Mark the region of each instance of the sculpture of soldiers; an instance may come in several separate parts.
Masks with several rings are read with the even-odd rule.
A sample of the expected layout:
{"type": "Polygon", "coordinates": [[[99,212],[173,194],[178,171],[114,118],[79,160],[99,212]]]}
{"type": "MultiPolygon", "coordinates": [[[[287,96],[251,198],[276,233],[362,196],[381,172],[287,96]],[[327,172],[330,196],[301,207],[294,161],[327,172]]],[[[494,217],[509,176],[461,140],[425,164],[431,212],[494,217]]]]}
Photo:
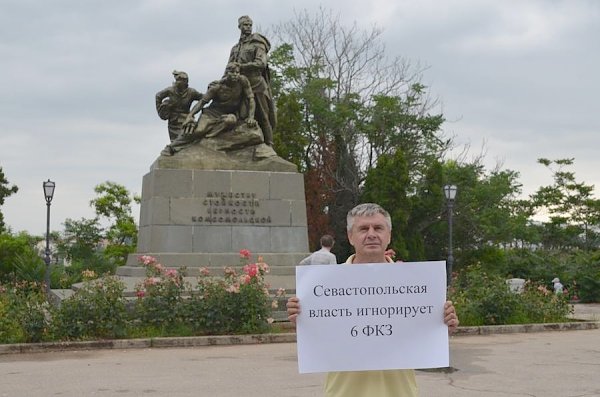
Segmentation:
{"type": "Polygon", "coordinates": [[[208,90],[201,100],[195,104],[193,108],[184,121],[184,132],[175,140],[165,147],[161,154],[168,156],[172,155],[206,137],[214,137],[223,132],[233,130],[244,121],[249,128],[256,127],[256,122],[253,116],[255,108],[254,98],[250,84],[247,78],[240,74],[240,65],[234,61],[227,65],[224,77],[220,80],[210,84],[208,90]],[[201,109],[202,113],[197,123],[194,117],[201,109]],[[203,106],[210,104],[205,108],[203,106]]]}
{"type": "Polygon", "coordinates": [[[193,88],[190,88],[188,84],[188,76],[185,72],[179,71],[173,71],[173,75],[175,80],[172,85],[158,92],[155,97],[156,101],[156,107],[159,117],[164,120],[168,120],[168,129],[170,141],[173,142],[183,131],[184,123],[193,102],[202,99],[202,94],[193,88]]]}

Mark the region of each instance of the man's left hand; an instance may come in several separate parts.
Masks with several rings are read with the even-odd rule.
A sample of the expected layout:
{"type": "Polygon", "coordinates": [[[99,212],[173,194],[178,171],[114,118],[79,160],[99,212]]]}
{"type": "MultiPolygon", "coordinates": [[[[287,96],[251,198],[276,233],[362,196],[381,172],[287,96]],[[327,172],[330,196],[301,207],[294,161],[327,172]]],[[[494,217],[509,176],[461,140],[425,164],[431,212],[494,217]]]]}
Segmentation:
{"type": "Polygon", "coordinates": [[[459,320],[454,306],[452,301],[446,301],[444,305],[444,322],[448,327],[448,331],[450,335],[455,332],[459,324],[459,320]]]}

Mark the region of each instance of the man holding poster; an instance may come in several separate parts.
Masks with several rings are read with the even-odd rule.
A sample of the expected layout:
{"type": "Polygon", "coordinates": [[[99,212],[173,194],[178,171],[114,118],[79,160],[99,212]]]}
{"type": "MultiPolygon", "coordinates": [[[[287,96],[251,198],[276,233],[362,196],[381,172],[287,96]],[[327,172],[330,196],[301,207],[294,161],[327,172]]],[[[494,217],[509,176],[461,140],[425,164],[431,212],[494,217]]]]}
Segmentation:
{"type": "MultiPolygon", "coordinates": [[[[418,390],[413,369],[357,370],[342,369],[339,373],[337,369],[333,372],[328,372],[324,388],[326,397],[365,397],[369,396],[386,397],[418,397],[418,390]]],[[[356,253],[347,259],[346,264],[382,264],[392,262],[384,255],[391,238],[391,219],[389,213],[377,204],[367,203],[361,204],[350,210],[347,216],[347,231],[349,240],[356,253]]],[[[324,309],[311,310],[311,315],[297,317],[300,313],[299,297],[293,297],[288,300],[287,307],[288,318],[293,322],[303,326],[310,321],[309,317],[319,317],[318,313],[331,313],[330,317],[343,317],[352,318],[357,316],[353,309],[335,308],[328,312],[324,309]]],[[[448,301],[441,307],[442,298],[439,313],[450,334],[455,331],[459,323],[453,303],[448,301]]],[[[404,314],[404,317],[413,317],[422,313],[436,313],[432,306],[399,306],[394,314],[404,314]],[[414,311],[409,315],[401,310],[409,308],[414,311]]],[[[392,334],[392,324],[385,324],[353,329],[343,335],[357,337],[357,330],[375,330],[382,337],[392,334]]],[[[376,291],[372,289],[345,286],[335,289],[342,295],[360,295],[359,299],[371,299],[365,291],[376,291]]],[[[328,286],[315,283],[312,293],[317,297],[330,296],[328,286]]],[[[374,271],[383,265],[370,265],[366,268],[360,267],[360,271],[367,269],[374,271]]],[[[320,268],[326,271],[337,271],[329,267],[320,268]]],[[[442,288],[445,286],[444,277],[440,277],[442,288]]],[[[336,291],[336,302],[341,300],[336,291]]],[[[340,320],[327,318],[319,320],[340,320]]],[[[309,305],[307,295],[305,304],[309,305]]],[[[299,333],[299,349],[301,338],[299,333]]],[[[370,339],[365,337],[363,332],[363,339],[370,339]]],[[[400,368],[392,366],[386,368],[400,368]]]]}

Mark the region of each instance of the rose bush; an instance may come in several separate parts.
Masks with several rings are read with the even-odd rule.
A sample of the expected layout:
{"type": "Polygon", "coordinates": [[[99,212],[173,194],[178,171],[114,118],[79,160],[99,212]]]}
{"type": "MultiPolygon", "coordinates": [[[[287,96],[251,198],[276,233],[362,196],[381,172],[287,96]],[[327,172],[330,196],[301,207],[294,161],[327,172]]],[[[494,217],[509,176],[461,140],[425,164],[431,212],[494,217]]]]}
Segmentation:
{"type": "Polygon", "coordinates": [[[270,321],[271,305],[268,287],[264,279],[270,267],[259,257],[256,263],[251,263],[251,253],[247,250],[240,250],[241,272],[236,271],[233,267],[225,267],[222,275],[211,275],[207,268],[200,268],[195,285],[184,281],[183,275],[173,269],[166,269],[152,257],[143,256],[138,260],[147,268],[147,278],[136,289],[137,300],[134,311],[135,322],[139,325],[152,328],[160,334],[166,331],[177,329],[179,333],[185,333],[195,335],[258,333],[267,331],[270,321]]]}

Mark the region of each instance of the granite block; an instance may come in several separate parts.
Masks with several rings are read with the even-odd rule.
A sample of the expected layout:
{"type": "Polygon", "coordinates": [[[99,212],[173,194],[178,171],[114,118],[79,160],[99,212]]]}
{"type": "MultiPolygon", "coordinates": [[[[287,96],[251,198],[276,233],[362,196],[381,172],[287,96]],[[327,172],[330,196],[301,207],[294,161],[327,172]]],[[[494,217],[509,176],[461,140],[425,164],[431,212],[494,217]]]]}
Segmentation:
{"type": "Polygon", "coordinates": [[[303,174],[297,173],[271,173],[269,197],[272,199],[284,199],[305,200],[304,183],[303,174]]]}
{"type": "Polygon", "coordinates": [[[303,200],[291,200],[290,204],[291,218],[291,226],[302,226],[307,227],[307,215],[306,202],[303,198],[303,200]]]}
{"type": "Polygon", "coordinates": [[[277,253],[280,252],[304,252],[308,251],[307,231],[307,227],[272,227],[270,232],[271,238],[271,252],[277,253]]]}
{"type": "Polygon", "coordinates": [[[235,252],[239,252],[242,249],[247,249],[253,252],[272,252],[270,245],[270,227],[254,226],[240,226],[232,228],[232,247],[235,252]]]}
{"type": "Polygon", "coordinates": [[[227,253],[235,251],[235,247],[232,246],[232,226],[195,226],[193,229],[193,252],[212,253],[227,253]]]}
{"type": "Polygon", "coordinates": [[[150,183],[150,191],[146,192],[143,187],[143,193],[149,194],[152,197],[160,196],[161,197],[191,197],[193,184],[192,183],[192,177],[193,175],[192,170],[158,169],[152,171],[150,174],[152,179],[150,183]]]}
{"type": "Polygon", "coordinates": [[[177,225],[193,225],[193,217],[198,216],[204,216],[206,211],[205,210],[203,204],[204,199],[198,198],[172,198],[170,201],[170,224],[177,225]]]}
{"type": "Polygon", "coordinates": [[[145,202],[140,208],[140,226],[159,225],[157,224],[165,225],[170,224],[170,211],[169,198],[161,197],[153,197],[145,202]]]}
{"type": "Polygon", "coordinates": [[[149,226],[149,233],[151,233],[150,242],[152,252],[162,252],[185,253],[192,252],[192,237],[193,235],[192,226],[162,225],[149,226]]]}
{"type": "Polygon", "coordinates": [[[291,204],[289,200],[264,200],[260,202],[262,203],[261,210],[270,217],[271,221],[270,226],[291,226],[291,204]]]}
{"type": "Polygon", "coordinates": [[[234,192],[255,193],[257,199],[265,199],[269,198],[269,190],[270,176],[273,174],[269,172],[247,171],[238,171],[232,174],[231,191],[234,192]]]}
{"type": "Polygon", "coordinates": [[[206,198],[209,192],[230,192],[232,184],[232,171],[221,171],[217,170],[213,171],[207,170],[194,170],[193,177],[193,197],[206,198]]]}

